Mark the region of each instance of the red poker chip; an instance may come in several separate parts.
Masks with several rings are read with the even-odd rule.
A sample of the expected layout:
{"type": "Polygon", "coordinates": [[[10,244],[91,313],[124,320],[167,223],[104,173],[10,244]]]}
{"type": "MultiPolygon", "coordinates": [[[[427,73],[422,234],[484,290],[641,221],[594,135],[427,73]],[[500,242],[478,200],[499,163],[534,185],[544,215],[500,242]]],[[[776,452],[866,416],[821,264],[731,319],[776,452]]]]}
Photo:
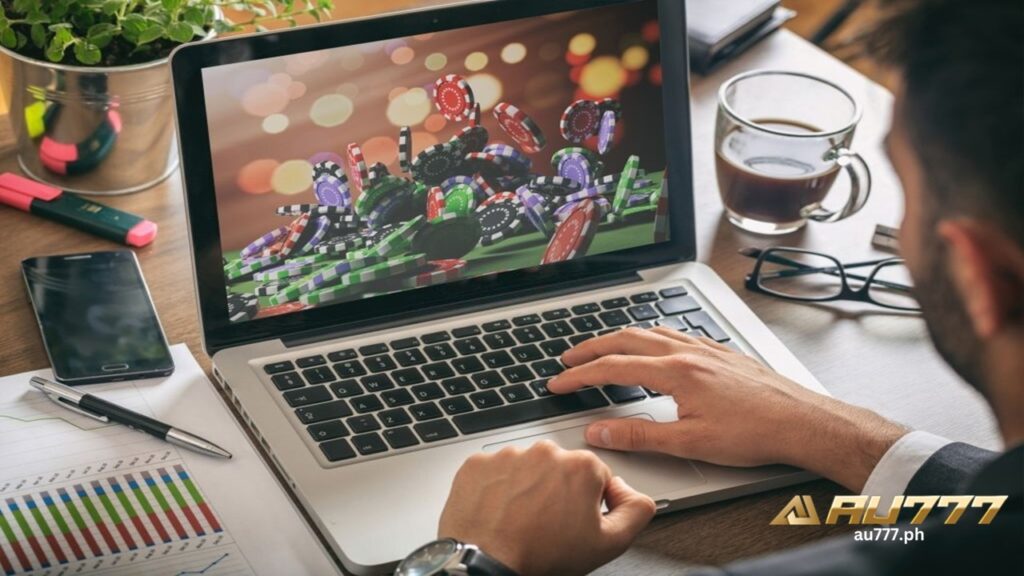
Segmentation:
{"type": "Polygon", "coordinates": [[[493,114],[503,130],[527,153],[537,153],[546,145],[546,139],[539,125],[527,114],[513,105],[506,102],[501,102],[494,107],[493,114]]]}
{"type": "Polygon", "coordinates": [[[563,137],[573,143],[579,143],[598,133],[600,126],[602,111],[598,104],[589,100],[577,100],[567,107],[560,120],[560,130],[563,137]]]}
{"type": "Polygon", "coordinates": [[[478,210],[493,203],[504,201],[513,201],[518,202],[519,200],[518,195],[514,192],[499,192],[480,203],[478,210]]]}
{"type": "Polygon", "coordinates": [[[363,153],[360,147],[357,143],[350,143],[347,147],[347,160],[349,171],[349,183],[352,190],[356,195],[361,194],[369,179],[369,173],[363,153]]]}
{"type": "Polygon", "coordinates": [[[427,219],[432,220],[441,214],[445,208],[445,195],[443,189],[439,186],[435,186],[429,190],[427,200],[427,219]]]}
{"type": "Polygon", "coordinates": [[[286,258],[293,251],[306,228],[310,218],[310,213],[304,213],[293,221],[290,225],[290,229],[286,234],[284,238],[284,242],[280,249],[279,254],[282,258],[286,258]]]}
{"type": "Polygon", "coordinates": [[[255,316],[254,319],[258,319],[287,314],[303,310],[307,308],[307,306],[299,302],[291,302],[278,305],[262,308],[261,308],[255,316]]]}
{"type": "Polygon", "coordinates": [[[409,287],[413,287],[418,288],[451,282],[461,279],[465,268],[467,264],[466,260],[456,259],[445,259],[441,260],[434,260],[427,263],[431,269],[425,272],[422,272],[413,277],[406,279],[405,284],[409,287]]]}
{"type": "Polygon", "coordinates": [[[455,74],[449,74],[435,81],[434,99],[435,105],[445,118],[452,121],[460,121],[470,118],[476,102],[471,87],[465,79],[455,74]]]}
{"type": "Polygon", "coordinates": [[[551,238],[540,264],[549,264],[571,260],[586,254],[596,234],[601,217],[601,211],[592,200],[587,199],[580,201],[577,205],[558,226],[551,238]]]}

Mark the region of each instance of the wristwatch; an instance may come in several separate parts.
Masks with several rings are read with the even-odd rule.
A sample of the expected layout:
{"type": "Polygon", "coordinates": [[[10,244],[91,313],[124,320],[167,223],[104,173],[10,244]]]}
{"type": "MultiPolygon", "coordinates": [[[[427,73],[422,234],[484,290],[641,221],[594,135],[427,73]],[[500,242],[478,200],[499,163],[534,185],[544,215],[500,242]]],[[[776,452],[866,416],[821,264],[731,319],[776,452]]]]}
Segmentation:
{"type": "Polygon", "coordinates": [[[445,538],[428,543],[415,550],[400,563],[395,572],[395,576],[517,576],[516,572],[486,554],[474,545],[464,543],[451,538],[445,538]]]}

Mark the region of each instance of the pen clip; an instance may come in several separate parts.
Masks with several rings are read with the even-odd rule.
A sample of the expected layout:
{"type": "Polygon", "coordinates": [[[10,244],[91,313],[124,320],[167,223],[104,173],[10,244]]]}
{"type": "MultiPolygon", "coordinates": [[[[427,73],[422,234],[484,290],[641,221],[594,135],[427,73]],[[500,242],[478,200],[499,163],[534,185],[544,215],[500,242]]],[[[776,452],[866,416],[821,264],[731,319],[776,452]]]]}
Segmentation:
{"type": "Polygon", "coordinates": [[[31,377],[30,384],[45,395],[52,401],[71,411],[104,423],[109,423],[109,419],[107,416],[91,412],[79,406],[78,401],[83,395],[73,390],[39,377],[31,377]]]}

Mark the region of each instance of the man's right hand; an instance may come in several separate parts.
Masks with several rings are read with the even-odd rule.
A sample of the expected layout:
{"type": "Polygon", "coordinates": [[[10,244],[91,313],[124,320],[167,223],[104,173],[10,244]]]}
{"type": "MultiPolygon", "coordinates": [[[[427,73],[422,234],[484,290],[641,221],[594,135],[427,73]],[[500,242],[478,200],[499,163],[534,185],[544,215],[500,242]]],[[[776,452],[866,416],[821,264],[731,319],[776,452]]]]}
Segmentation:
{"type": "Polygon", "coordinates": [[[552,393],[568,393],[585,386],[613,384],[644,387],[672,396],[678,405],[678,421],[661,424],[641,419],[617,419],[595,422],[586,429],[586,440],[594,446],[618,450],[653,451],[730,466],[753,466],[779,463],[799,466],[837,482],[858,493],[880,458],[908,430],[875,413],[808,390],[782,376],[757,361],[706,338],[697,338],[661,327],[649,330],[628,329],[585,341],[561,356],[568,369],[547,384],[552,393]]]}

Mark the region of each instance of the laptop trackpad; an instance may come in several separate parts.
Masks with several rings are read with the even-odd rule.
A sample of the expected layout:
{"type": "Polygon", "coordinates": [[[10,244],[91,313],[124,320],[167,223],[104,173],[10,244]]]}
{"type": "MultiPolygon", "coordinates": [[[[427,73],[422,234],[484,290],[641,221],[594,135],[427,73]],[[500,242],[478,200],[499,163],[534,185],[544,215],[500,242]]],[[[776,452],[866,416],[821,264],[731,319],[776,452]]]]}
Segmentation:
{"type": "MultiPolygon", "coordinates": [[[[565,449],[586,449],[592,451],[611,468],[613,474],[623,477],[631,486],[655,499],[688,488],[707,482],[691,461],[661,454],[620,452],[595,448],[587,444],[584,438],[584,426],[578,426],[557,431],[532,435],[483,446],[484,452],[495,452],[507,446],[516,446],[527,448],[538,441],[546,439],[554,442],[565,449]]],[[[654,420],[649,414],[636,414],[628,417],[654,420]]]]}

